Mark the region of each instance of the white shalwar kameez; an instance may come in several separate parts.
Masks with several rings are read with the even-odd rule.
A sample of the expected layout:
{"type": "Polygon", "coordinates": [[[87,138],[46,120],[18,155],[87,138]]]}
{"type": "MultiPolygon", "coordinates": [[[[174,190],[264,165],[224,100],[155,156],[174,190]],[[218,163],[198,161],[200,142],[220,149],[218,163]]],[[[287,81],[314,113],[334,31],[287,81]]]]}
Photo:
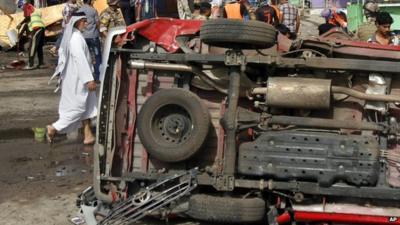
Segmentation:
{"type": "MultiPolygon", "coordinates": [[[[62,133],[66,133],[78,128],[82,120],[93,118],[97,115],[97,99],[95,91],[89,91],[86,85],[88,81],[93,81],[93,66],[92,66],[90,53],[87,45],[80,31],[75,28],[71,28],[70,42],[64,44],[68,51],[64,52],[65,59],[60,60],[64,60],[61,73],[61,97],[59,105],[59,119],[51,125],[59,132],[62,133]]],[[[60,49],[62,53],[64,49],[60,49]]]]}

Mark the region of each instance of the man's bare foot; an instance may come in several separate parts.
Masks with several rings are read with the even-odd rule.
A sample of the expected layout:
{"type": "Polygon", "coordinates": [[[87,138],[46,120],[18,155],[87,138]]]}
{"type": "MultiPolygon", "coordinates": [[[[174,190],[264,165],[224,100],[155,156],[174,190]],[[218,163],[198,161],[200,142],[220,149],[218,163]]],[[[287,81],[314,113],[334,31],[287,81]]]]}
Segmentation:
{"type": "Polygon", "coordinates": [[[85,144],[83,145],[93,145],[95,142],[95,138],[93,137],[89,138],[85,138],[83,143],[85,144]]]}
{"type": "Polygon", "coordinates": [[[90,123],[90,119],[87,119],[82,121],[84,137],[84,145],[93,145],[95,142],[95,137],[92,132],[91,130],[90,123]]]}
{"type": "Polygon", "coordinates": [[[56,133],[56,129],[51,125],[47,125],[47,127],[46,125],[47,130],[46,134],[47,140],[51,145],[53,143],[54,137],[56,133]]]}

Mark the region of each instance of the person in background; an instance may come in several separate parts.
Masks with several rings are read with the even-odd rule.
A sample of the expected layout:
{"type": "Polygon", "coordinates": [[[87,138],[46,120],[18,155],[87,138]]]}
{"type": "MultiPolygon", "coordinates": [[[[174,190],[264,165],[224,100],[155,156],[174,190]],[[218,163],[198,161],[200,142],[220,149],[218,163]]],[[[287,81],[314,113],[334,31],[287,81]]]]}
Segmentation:
{"type": "Polygon", "coordinates": [[[58,0],[47,0],[47,6],[52,6],[62,3],[58,0]]]}
{"type": "Polygon", "coordinates": [[[96,84],[93,78],[92,72],[91,58],[88,47],[84,38],[81,32],[86,28],[86,17],[84,13],[74,13],[67,24],[65,28],[59,51],[59,58],[57,67],[54,74],[60,74],[61,84],[61,96],[59,106],[59,119],[51,125],[47,125],[47,139],[51,144],[56,133],[68,133],[78,128],[81,122],[83,126],[84,138],[84,144],[94,144],[95,138],[90,128],[90,119],[97,115],[97,107],[96,84]]]}
{"type": "Polygon", "coordinates": [[[18,24],[16,28],[18,31],[18,41],[17,50],[20,51],[24,51],[24,44],[29,41],[28,38],[30,34],[28,29],[28,25],[30,21],[30,17],[33,12],[35,9],[33,5],[31,4],[31,0],[25,0],[25,2],[22,6],[24,19],[18,24]]]}
{"type": "Polygon", "coordinates": [[[249,0],[227,0],[225,4],[223,11],[223,17],[229,19],[243,19],[248,15],[252,21],[256,19],[255,12],[255,11],[248,1],[249,0]]]}
{"type": "Polygon", "coordinates": [[[99,69],[101,64],[102,57],[101,56],[101,46],[99,37],[99,17],[97,12],[95,8],[91,4],[91,0],[84,0],[84,5],[77,12],[83,12],[86,16],[87,20],[87,24],[86,28],[82,33],[83,36],[89,49],[94,62],[94,77],[95,81],[99,81],[99,77],[100,73],[99,69]]]}
{"type": "MultiPolygon", "coordinates": [[[[193,14],[189,6],[188,0],[177,0],[177,6],[179,18],[183,20],[187,19],[191,19],[193,18],[193,14]]],[[[199,13],[199,4],[196,4],[195,2],[194,7],[197,7],[197,16],[199,13]]]]}
{"type": "Polygon", "coordinates": [[[192,13],[192,17],[193,19],[197,18],[200,14],[200,3],[194,3],[193,5],[193,9],[194,9],[192,13]]]}
{"type": "Polygon", "coordinates": [[[346,14],[342,11],[335,8],[331,8],[333,9],[324,9],[321,13],[321,17],[325,18],[326,24],[330,24],[334,26],[332,27],[337,27],[342,28],[347,34],[347,18],[346,14]]]}
{"type": "Polygon", "coordinates": [[[268,3],[268,0],[266,0],[262,2],[259,7],[255,12],[257,20],[270,24],[274,26],[278,25],[279,23],[279,16],[278,18],[279,13],[268,3]]]}
{"type": "Polygon", "coordinates": [[[366,1],[363,7],[364,14],[367,20],[367,21],[358,26],[358,28],[355,36],[360,40],[362,41],[366,41],[375,33],[376,29],[375,23],[377,14],[379,10],[379,8],[378,3],[377,3],[373,0],[368,0],[370,1],[366,1]]]}
{"type": "Polygon", "coordinates": [[[220,9],[222,4],[222,0],[212,0],[211,3],[212,7],[211,8],[211,15],[210,17],[214,19],[220,18],[221,16],[221,11],[220,9]]]}
{"type": "MultiPolygon", "coordinates": [[[[330,9],[324,9],[321,13],[320,15],[325,19],[325,23],[319,25],[318,28],[319,34],[320,36],[324,34],[333,28],[337,27],[337,22],[333,19],[329,19],[332,17],[332,13],[330,9]]],[[[339,26],[340,28],[340,25],[339,26]]]]}
{"type": "Polygon", "coordinates": [[[374,34],[369,38],[368,42],[377,44],[386,45],[399,45],[399,41],[397,37],[391,31],[391,24],[393,23],[393,19],[389,13],[387,12],[379,12],[377,15],[375,23],[376,27],[376,30],[374,34]]]}
{"type": "Polygon", "coordinates": [[[319,25],[318,28],[319,34],[320,36],[324,34],[333,28],[337,27],[336,26],[326,21],[325,23],[319,25]]]}
{"type": "Polygon", "coordinates": [[[73,13],[77,12],[77,11],[79,8],[77,4],[77,0],[68,0],[64,5],[64,7],[62,13],[63,18],[62,23],[62,27],[65,28],[71,18],[73,13]]]}
{"type": "Polygon", "coordinates": [[[299,30],[300,24],[300,17],[298,11],[298,9],[294,6],[290,4],[289,4],[288,0],[281,0],[281,4],[279,8],[282,16],[280,22],[280,23],[285,25],[289,29],[292,34],[294,40],[297,36],[299,30]]]}
{"type": "Polygon", "coordinates": [[[138,0],[137,7],[137,15],[136,21],[144,20],[147,19],[154,18],[158,15],[155,15],[155,10],[153,10],[157,7],[156,4],[156,0],[138,0]]]}
{"type": "Polygon", "coordinates": [[[133,24],[135,21],[135,10],[134,6],[131,6],[131,1],[129,0],[120,0],[119,6],[121,10],[124,20],[127,26],[128,25],[133,24]]]}
{"type": "Polygon", "coordinates": [[[278,24],[275,28],[277,29],[279,33],[283,35],[289,39],[293,39],[291,35],[292,35],[292,34],[289,29],[289,27],[288,29],[285,25],[281,24],[278,24]]]}
{"type": "MultiPolygon", "coordinates": [[[[71,17],[72,14],[76,12],[79,8],[77,4],[77,0],[68,0],[64,5],[64,7],[62,13],[63,18],[62,23],[62,28],[64,31],[64,29],[69,21],[71,17]]],[[[61,32],[58,36],[57,40],[54,47],[50,49],[50,53],[53,55],[55,55],[57,54],[57,50],[59,49],[63,35],[63,31],[62,31],[61,32]]]]}
{"type": "Polygon", "coordinates": [[[25,5],[25,1],[23,0],[17,0],[17,7],[21,9],[23,9],[24,3],[25,5]]]}
{"type": "Polygon", "coordinates": [[[279,8],[278,4],[278,0],[271,0],[269,5],[274,9],[277,14],[279,21],[281,21],[282,15],[279,8]]]}
{"type": "Polygon", "coordinates": [[[102,36],[104,38],[106,37],[109,29],[113,27],[121,26],[125,26],[125,22],[122,14],[120,10],[119,9],[119,0],[108,0],[107,3],[110,6],[104,10],[100,15],[100,27],[99,29],[102,36]]]}
{"type": "Polygon", "coordinates": [[[29,59],[28,61],[28,65],[24,67],[24,70],[31,70],[37,68],[43,68],[44,66],[43,50],[44,42],[44,37],[45,25],[42,19],[42,15],[40,10],[38,9],[34,9],[34,11],[29,15],[29,21],[28,28],[30,36],[29,49],[28,55],[29,59]],[[34,66],[34,61],[35,55],[37,55],[38,60],[38,64],[35,68],[34,66]]]}
{"type": "Polygon", "coordinates": [[[211,4],[207,2],[201,2],[200,4],[199,2],[200,10],[199,15],[193,18],[193,19],[204,20],[208,20],[211,14],[211,4]]]}
{"type": "Polygon", "coordinates": [[[260,0],[248,0],[249,3],[252,7],[257,8],[259,1],[260,0]]]}

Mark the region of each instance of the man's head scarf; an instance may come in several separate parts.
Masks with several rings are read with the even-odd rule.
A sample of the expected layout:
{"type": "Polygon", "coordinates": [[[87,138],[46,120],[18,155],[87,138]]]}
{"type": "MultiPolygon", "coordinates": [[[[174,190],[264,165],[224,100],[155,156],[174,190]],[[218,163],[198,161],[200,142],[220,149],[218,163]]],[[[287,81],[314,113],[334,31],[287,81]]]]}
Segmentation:
{"type": "Polygon", "coordinates": [[[58,66],[57,64],[56,70],[53,76],[58,74],[62,74],[63,71],[67,62],[68,57],[70,50],[70,42],[72,35],[75,30],[74,26],[76,22],[77,22],[82,19],[86,19],[86,15],[82,12],[78,13],[73,13],[69,21],[64,29],[62,40],[58,52],[59,59],[58,60],[58,66]]]}

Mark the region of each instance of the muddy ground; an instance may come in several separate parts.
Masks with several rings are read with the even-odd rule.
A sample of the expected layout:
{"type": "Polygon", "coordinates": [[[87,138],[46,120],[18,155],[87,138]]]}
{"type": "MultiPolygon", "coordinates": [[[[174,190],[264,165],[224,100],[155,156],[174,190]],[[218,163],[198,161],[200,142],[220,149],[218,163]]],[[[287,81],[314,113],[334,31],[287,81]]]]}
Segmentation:
{"type": "MultiPolygon", "coordinates": [[[[56,224],[70,224],[69,219],[75,216],[78,210],[75,206],[75,201],[77,194],[91,184],[91,148],[85,148],[77,142],[76,138],[59,137],[59,142],[52,147],[45,143],[34,141],[32,127],[43,127],[57,118],[57,110],[59,94],[53,93],[54,85],[47,85],[48,78],[54,70],[55,58],[46,53],[46,64],[49,68],[26,71],[7,68],[12,61],[18,59],[16,52],[0,52],[0,195],[0,223],[7,225],[41,224],[45,225],[56,224]]],[[[19,59],[26,60],[25,56],[19,59]]]]}
{"type": "Polygon", "coordinates": [[[75,206],[75,201],[77,194],[91,184],[91,148],[85,148],[80,144],[72,142],[52,147],[45,143],[38,143],[32,139],[23,139],[18,139],[2,140],[0,144],[0,217],[1,224],[13,225],[32,224],[71,224],[67,221],[72,217],[76,216],[78,210],[75,206]]]}
{"type": "MultiPolygon", "coordinates": [[[[84,146],[76,141],[68,139],[64,137],[59,137],[58,142],[51,147],[46,143],[39,143],[30,138],[2,140],[0,142],[0,224],[5,225],[71,225],[70,219],[78,215],[78,209],[76,206],[76,201],[78,194],[91,184],[92,178],[92,147],[84,146]]],[[[184,225],[199,225],[201,224],[187,219],[180,219],[169,222],[169,224],[184,225]]],[[[166,224],[165,222],[154,219],[147,219],[138,224],[145,225],[156,225],[166,224]]]]}

